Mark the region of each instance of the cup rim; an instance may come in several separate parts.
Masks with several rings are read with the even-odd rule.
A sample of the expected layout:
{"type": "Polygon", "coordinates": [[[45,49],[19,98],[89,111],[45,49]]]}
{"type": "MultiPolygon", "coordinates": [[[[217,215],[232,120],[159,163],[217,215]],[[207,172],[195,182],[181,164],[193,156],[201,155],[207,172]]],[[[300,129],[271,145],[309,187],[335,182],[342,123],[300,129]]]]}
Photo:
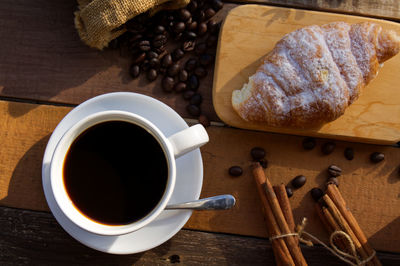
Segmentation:
{"type": "Polygon", "coordinates": [[[94,113],[84,118],[67,130],[58,142],[54,151],[50,164],[50,186],[53,192],[55,200],[57,204],[68,219],[81,228],[92,233],[100,235],[123,235],[137,230],[145,226],[155,219],[164,209],[168,202],[171,196],[175,186],[176,176],[176,166],[173,148],[166,137],[156,126],[146,119],[136,114],[124,111],[114,110],[107,110],[94,113]],[[63,172],[64,162],[70,146],[75,140],[79,136],[87,129],[97,124],[109,121],[123,121],[135,124],[143,128],[158,141],[164,152],[167,161],[168,171],[168,176],[165,190],[157,205],[148,214],[137,221],[124,225],[108,225],[97,222],[84,215],[74,204],[67,192],[64,183],[63,172]]]}

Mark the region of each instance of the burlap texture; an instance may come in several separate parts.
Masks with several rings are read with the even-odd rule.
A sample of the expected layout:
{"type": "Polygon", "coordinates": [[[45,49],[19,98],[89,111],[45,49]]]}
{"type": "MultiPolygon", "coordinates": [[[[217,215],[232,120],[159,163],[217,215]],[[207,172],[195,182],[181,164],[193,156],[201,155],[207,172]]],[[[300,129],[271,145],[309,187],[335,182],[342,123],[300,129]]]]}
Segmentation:
{"type": "Polygon", "coordinates": [[[78,31],[80,38],[89,46],[100,50],[107,46],[110,41],[119,36],[127,30],[120,26],[137,15],[149,11],[154,12],[163,9],[173,9],[182,7],[188,4],[190,0],[77,0],[79,5],[79,10],[75,12],[75,26],[78,31]]]}

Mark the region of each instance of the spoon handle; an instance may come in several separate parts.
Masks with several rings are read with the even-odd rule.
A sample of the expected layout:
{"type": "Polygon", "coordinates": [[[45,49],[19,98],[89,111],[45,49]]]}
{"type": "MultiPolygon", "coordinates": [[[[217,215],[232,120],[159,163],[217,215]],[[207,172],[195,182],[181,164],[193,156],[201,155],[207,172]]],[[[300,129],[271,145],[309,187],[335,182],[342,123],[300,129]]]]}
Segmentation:
{"type": "Polygon", "coordinates": [[[181,209],[204,210],[225,210],[229,209],[235,205],[235,198],[231,195],[226,194],[228,195],[222,195],[206,198],[193,201],[176,204],[167,205],[165,209],[169,210],[174,209],[181,209]]]}

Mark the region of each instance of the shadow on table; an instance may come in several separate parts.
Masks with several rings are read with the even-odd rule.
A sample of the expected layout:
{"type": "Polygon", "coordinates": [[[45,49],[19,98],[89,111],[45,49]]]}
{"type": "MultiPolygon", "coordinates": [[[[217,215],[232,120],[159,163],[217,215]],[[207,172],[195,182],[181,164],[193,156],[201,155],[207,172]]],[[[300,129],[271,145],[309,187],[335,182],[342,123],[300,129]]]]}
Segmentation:
{"type": "MultiPolygon", "coordinates": [[[[399,240],[400,232],[400,217],[398,217],[389,223],[381,229],[367,239],[371,242],[378,243],[374,248],[378,250],[382,249],[388,251],[398,252],[399,251],[398,247],[400,246],[400,238],[399,240]],[[382,242],[383,238],[386,241],[382,242]]],[[[382,264],[385,265],[385,263],[382,264]]]]}
{"type": "Polygon", "coordinates": [[[41,177],[42,161],[44,151],[50,136],[50,134],[41,139],[32,146],[26,152],[15,167],[8,185],[7,196],[1,199],[0,200],[0,205],[19,208],[45,211],[49,211],[47,205],[44,195],[42,185],[42,175],[41,177]]]}

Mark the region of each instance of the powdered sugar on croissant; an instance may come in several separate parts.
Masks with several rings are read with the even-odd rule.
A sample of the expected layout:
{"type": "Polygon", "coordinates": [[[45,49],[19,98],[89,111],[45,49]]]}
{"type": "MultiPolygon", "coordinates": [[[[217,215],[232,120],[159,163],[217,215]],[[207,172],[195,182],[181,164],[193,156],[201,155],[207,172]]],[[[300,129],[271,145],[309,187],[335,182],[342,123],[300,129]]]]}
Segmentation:
{"type": "Polygon", "coordinates": [[[240,90],[233,91],[232,104],[237,113],[244,119],[250,121],[260,121],[272,126],[288,126],[305,127],[318,125],[334,120],[343,114],[346,108],[360,95],[361,91],[376,75],[382,63],[398,53],[400,49],[400,40],[395,32],[383,30],[379,25],[371,23],[362,23],[350,25],[343,22],[337,22],[319,26],[311,26],[300,29],[286,35],[279,41],[271,52],[267,54],[262,65],[257,69],[256,73],[249,78],[249,82],[240,90]]]}

